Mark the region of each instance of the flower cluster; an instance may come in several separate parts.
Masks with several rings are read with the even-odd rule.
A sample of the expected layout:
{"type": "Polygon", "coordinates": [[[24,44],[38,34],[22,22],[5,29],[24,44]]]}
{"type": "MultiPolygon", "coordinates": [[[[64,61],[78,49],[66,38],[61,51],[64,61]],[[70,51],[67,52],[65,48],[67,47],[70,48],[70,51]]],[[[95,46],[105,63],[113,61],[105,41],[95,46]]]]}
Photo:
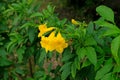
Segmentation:
{"type": "Polygon", "coordinates": [[[41,42],[40,40],[41,47],[45,48],[46,52],[50,51],[54,51],[55,50],[60,53],[62,53],[64,49],[64,48],[68,47],[68,43],[66,43],[64,38],[62,36],[60,32],[59,31],[55,37],[55,31],[53,31],[51,30],[56,29],[53,27],[47,28],[46,24],[44,24],[39,26],[40,34],[39,32],[38,37],[41,37],[41,42]],[[50,33],[48,37],[42,35],[44,34],[49,31],[51,31],[53,32],[50,33]]]}

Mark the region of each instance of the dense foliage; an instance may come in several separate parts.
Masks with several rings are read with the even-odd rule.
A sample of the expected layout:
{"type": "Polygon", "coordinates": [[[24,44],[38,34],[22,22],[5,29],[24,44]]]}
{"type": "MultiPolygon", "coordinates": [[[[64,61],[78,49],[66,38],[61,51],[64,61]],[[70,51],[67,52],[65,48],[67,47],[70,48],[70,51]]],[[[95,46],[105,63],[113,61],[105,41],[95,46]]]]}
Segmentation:
{"type": "Polygon", "coordinates": [[[39,11],[40,5],[36,0],[21,0],[23,1],[15,0],[7,1],[3,0],[0,4],[0,41],[0,80],[119,80],[120,78],[120,30],[115,23],[114,18],[114,12],[109,7],[102,5],[96,8],[97,13],[101,16],[97,21],[92,21],[88,23],[78,21],[74,19],[70,21],[65,18],[60,20],[54,12],[54,7],[49,5],[48,5],[46,9],[39,11]]]}

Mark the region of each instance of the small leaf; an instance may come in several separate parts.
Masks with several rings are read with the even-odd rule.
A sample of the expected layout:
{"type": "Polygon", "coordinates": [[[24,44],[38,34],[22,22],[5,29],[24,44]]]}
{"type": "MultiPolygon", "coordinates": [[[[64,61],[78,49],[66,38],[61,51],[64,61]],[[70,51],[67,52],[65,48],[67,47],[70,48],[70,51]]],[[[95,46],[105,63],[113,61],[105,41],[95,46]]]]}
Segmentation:
{"type": "Polygon", "coordinates": [[[87,54],[86,54],[88,58],[92,64],[96,65],[97,61],[97,56],[94,48],[92,47],[86,47],[87,54]]]}
{"type": "Polygon", "coordinates": [[[28,28],[28,33],[29,39],[31,43],[34,41],[35,35],[35,28],[31,27],[28,28]]]}
{"type": "Polygon", "coordinates": [[[76,66],[74,62],[73,62],[71,66],[71,73],[73,78],[75,78],[76,74],[76,66]]]}
{"type": "Polygon", "coordinates": [[[93,37],[90,37],[86,38],[84,46],[85,44],[85,46],[89,46],[96,45],[97,44],[94,38],[93,37]]]}
{"type": "Polygon", "coordinates": [[[120,60],[118,56],[118,52],[120,47],[120,35],[118,36],[114,39],[112,40],[111,47],[111,51],[114,58],[119,65],[120,60]]]}
{"type": "Polygon", "coordinates": [[[88,34],[93,34],[94,32],[94,26],[93,22],[91,22],[88,24],[87,31],[88,34]]]}
{"type": "Polygon", "coordinates": [[[87,53],[85,48],[84,47],[82,48],[78,47],[76,51],[76,52],[78,56],[78,58],[79,60],[84,58],[86,54],[87,53]]]}
{"type": "Polygon", "coordinates": [[[34,13],[29,17],[31,18],[35,17],[39,17],[43,15],[39,12],[36,12],[34,13]]]}
{"type": "Polygon", "coordinates": [[[108,6],[100,5],[102,6],[98,6],[96,9],[96,10],[100,16],[101,16],[105,19],[114,23],[114,13],[111,8],[107,7],[108,6]]]}
{"type": "Polygon", "coordinates": [[[42,48],[40,51],[39,63],[40,61],[41,63],[44,59],[46,55],[46,53],[44,49],[42,48]]]}
{"type": "Polygon", "coordinates": [[[70,54],[68,55],[63,56],[61,61],[63,62],[66,61],[70,60],[74,55],[70,54]]]}
{"type": "Polygon", "coordinates": [[[22,62],[23,56],[23,55],[25,52],[26,47],[24,46],[20,47],[22,48],[17,49],[18,61],[20,64],[22,62]]]}
{"type": "Polygon", "coordinates": [[[0,57],[0,65],[1,67],[6,66],[8,66],[12,64],[13,63],[4,57],[0,57]]]}

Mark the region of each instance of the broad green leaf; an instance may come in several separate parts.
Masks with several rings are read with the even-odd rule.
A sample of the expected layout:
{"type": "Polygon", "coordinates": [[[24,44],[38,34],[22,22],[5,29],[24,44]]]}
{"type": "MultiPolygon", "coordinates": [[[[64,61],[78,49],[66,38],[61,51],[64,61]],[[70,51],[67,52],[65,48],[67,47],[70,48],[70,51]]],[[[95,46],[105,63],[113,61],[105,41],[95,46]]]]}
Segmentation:
{"type": "Polygon", "coordinates": [[[105,74],[101,80],[114,80],[113,76],[112,78],[112,73],[108,73],[106,74],[105,74]]]}
{"type": "Polygon", "coordinates": [[[93,37],[90,37],[86,38],[84,46],[85,44],[85,46],[89,46],[96,45],[97,44],[94,38],[93,37]]]}
{"type": "Polygon", "coordinates": [[[1,67],[8,66],[12,64],[12,62],[8,60],[8,59],[4,57],[0,57],[0,65],[1,67]]]}
{"type": "Polygon", "coordinates": [[[106,63],[102,68],[99,68],[101,69],[97,71],[96,75],[95,80],[99,80],[103,78],[105,74],[106,74],[111,70],[113,66],[112,62],[108,62],[110,63],[106,63]]]}
{"type": "Polygon", "coordinates": [[[76,69],[77,71],[76,66],[74,61],[71,66],[71,73],[73,78],[75,78],[76,74],[76,69]]]}
{"type": "Polygon", "coordinates": [[[114,13],[112,9],[106,6],[102,5],[100,7],[99,5],[96,9],[96,10],[100,16],[101,16],[105,19],[112,22],[113,24],[114,22],[114,13]]]}
{"type": "Polygon", "coordinates": [[[107,28],[115,30],[120,31],[120,29],[115,25],[106,21],[102,18],[98,19],[100,20],[95,21],[95,23],[102,27],[107,27],[107,28]]]}
{"type": "Polygon", "coordinates": [[[71,63],[73,62],[69,62],[65,64],[61,67],[60,71],[62,71],[61,78],[61,80],[66,80],[66,79],[70,74],[71,70],[70,72],[71,67],[71,63]]]}
{"type": "Polygon", "coordinates": [[[120,33],[120,31],[112,29],[108,29],[103,35],[104,36],[113,36],[120,33]]]}
{"type": "Polygon", "coordinates": [[[120,60],[118,56],[118,52],[120,47],[120,35],[118,36],[112,40],[111,47],[111,51],[114,58],[119,65],[120,60]]]}
{"type": "Polygon", "coordinates": [[[94,48],[92,47],[86,47],[86,51],[87,51],[86,55],[88,59],[89,59],[92,64],[96,65],[97,61],[97,56],[94,48]]]}

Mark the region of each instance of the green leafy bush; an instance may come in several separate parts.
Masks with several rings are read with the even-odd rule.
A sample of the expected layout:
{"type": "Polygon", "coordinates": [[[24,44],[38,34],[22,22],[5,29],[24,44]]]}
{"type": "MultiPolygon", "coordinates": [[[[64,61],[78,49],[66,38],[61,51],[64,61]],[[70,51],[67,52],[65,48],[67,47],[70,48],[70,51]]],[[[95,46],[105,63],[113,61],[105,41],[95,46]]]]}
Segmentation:
{"type": "Polygon", "coordinates": [[[0,4],[0,23],[1,21],[0,28],[0,79],[3,80],[119,80],[120,78],[120,74],[119,76],[120,70],[120,62],[119,58],[120,50],[120,30],[115,23],[114,18],[114,12],[109,8],[103,5],[97,7],[96,9],[97,13],[102,17],[96,21],[92,21],[87,24],[84,21],[82,22],[72,19],[72,21],[68,21],[66,18],[61,20],[60,20],[54,12],[54,7],[49,5],[48,5],[46,9],[45,9],[40,12],[39,10],[40,6],[37,0],[36,1],[30,0],[21,0],[23,1],[16,0],[6,1],[2,0],[0,4]],[[50,44],[50,42],[52,38],[61,41],[67,46],[65,46],[61,44],[54,46],[55,45],[57,41],[53,40],[50,44]],[[43,36],[47,42],[44,47],[41,45],[42,38],[43,36]],[[40,28],[40,25],[44,25],[42,24],[46,24],[47,28],[40,28]],[[38,34],[42,32],[43,31],[42,37],[38,37],[38,34]],[[51,38],[52,31],[53,32],[55,32],[54,37],[51,38]],[[52,28],[50,27],[54,27],[54,29],[48,30],[46,30],[52,28]],[[64,46],[63,48],[60,46],[64,46]]]}

